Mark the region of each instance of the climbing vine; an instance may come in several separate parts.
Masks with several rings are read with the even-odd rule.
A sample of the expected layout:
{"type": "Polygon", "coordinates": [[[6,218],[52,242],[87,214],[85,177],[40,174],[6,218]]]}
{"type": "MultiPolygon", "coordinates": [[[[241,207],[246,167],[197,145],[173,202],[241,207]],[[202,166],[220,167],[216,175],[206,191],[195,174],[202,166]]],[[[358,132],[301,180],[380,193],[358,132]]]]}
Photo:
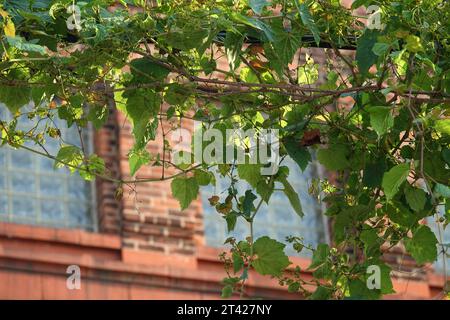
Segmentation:
{"type": "MultiPolygon", "coordinates": [[[[220,256],[226,271],[222,296],[228,297],[235,293],[246,296],[245,287],[250,271],[277,278],[291,292],[298,292],[311,299],[376,298],[393,292],[390,267],[383,260],[383,253],[402,245],[419,265],[433,263],[441,254],[444,262],[448,256],[442,234],[450,219],[450,119],[450,3],[444,0],[354,1],[350,8],[335,0],[221,0],[152,0],[91,1],[55,0],[1,0],[0,5],[0,101],[9,111],[11,120],[0,119],[1,144],[35,153],[53,159],[56,167],[67,167],[87,179],[107,179],[116,183],[119,196],[123,186],[170,179],[173,195],[184,210],[197,197],[201,186],[214,184],[216,173],[229,180],[229,187],[208,200],[225,221],[230,232],[239,223],[249,224],[251,232],[246,239],[228,238],[225,243],[231,249],[220,256]],[[272,194],[281,191],[299,216],[303,216],[301,201],[288,180],[289,168],[282,163],[288,155],[298,164],[297,170],[304,171],[314,159],[328,171],[311,190],[326,207],[326,215],[332,223],[332,242],[312,247],[305,244],[301,235],[293,235],[286,240],[297,252],[310,251],[313,280],[304,280],[300,267],[292,265],[285,251],[285,245],[267,236],[254,239],[253,224],[261,207],[269,204],[272,194]],[[279,130],[279,169],[271,174],[262,174],[263,163],[197,163],[190,161],[175,162],[169,155],[175,148],[167,135],[195,120],[203,130],[214,128],[225,134],[226,129],[279,130]],[[54,120],[59,119],[81,131],[91,125],[98,129],[106,123],[112,107],[123,113],[131,123],[135,144],[129,153],[130,179],[122,180],[111,176],[104,160],[84,148],[65,143],[54,120]],[[162,168],[162,178],[146,179],[135,177],[137,170],[148,165],[162,168]],[[367,269],[376,265],[380,271],[380,286],[369,289],[367,269]],[[368,26],[364,7],[377,6],[379,27],[368,26]],[[146,146],[157,137],[158,128],[163,132],[162,153],[150,153],[146,146]],[[60,150],[52,155],[44,146],[51,139],[60,140],[60,150]],[[25,131],[18,125],[22,116],[32,120],[37,125],[25,131]],[[241,194],[235,185],[237,181],[245,181],[249,187],[241,194]],[[437,235],[423,222],[425,218],[437,224],[437,235]],[[318,50],[325,59],[320,64],[316,62],[318,50]]],[[[234,152],[240,149],[249,150],[245,140],[232,145],[234,152]]]]}

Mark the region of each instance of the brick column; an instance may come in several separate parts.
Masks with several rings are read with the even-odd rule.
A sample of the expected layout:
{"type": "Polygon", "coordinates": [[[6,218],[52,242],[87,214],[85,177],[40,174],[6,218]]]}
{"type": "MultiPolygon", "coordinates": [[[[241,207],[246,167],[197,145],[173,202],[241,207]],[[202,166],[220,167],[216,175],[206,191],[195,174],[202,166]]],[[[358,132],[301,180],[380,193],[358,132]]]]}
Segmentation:
{"type": "MultiPolygon", "coordinates": [[[[203,236],[201,210],[201,202],[198,198],[185,210],[181,211],[178,201],[172,197],[170,185],[171,180],[141,183],[124,187],[122,202],[123,208],[123,222],[122,227],[123,247],[130,250],[159,252],[165,254],[171,254],[194,255],[198,244],[203,243],[203,236]]],[[[131,179],[127,154],[133,146],[134,140],[131,131],[131,126],[123,114],[119,113],[118,117],[120,126],[119,137],[120,170],[124,180],[131,179]]],[[[137,172],[136,177],[158,179],[162,178],[162,167],[153,167],[147,164],[137,172]]],[[[149,143],[148,150],[153,156],[160,152],[162,159],[162,149],[163,141],[161,128],[159,126],[156,140],[149,143]]],[[[165,177],[172,175],[177,172],[166,168],[164,173],[165,177]]],[[[169,129],[170,124],[164,123],[165,132],[169,129]]],[[[186,121],[186,126],[193,127],[186,121]]]]}
{"type": "MultiPolygon", "coordinates": [[[[104,161],[109,174],[113,177],[118,179],[121,175],[118,161],[119,157],[118,141],[119,135],[119,129],[117,119],[118,112],[115,108],[111,107],[109,116],[106,124],[100,129],[95,131],[94,140],[95,151],[104,161]]],[[[98,178],[96,181],[96,203],[97,207],[99,231],[103,233],[112,233],[119,234],[121,221],[121,203],[115,200],[116,184],[110,181],[98,178]]]]}

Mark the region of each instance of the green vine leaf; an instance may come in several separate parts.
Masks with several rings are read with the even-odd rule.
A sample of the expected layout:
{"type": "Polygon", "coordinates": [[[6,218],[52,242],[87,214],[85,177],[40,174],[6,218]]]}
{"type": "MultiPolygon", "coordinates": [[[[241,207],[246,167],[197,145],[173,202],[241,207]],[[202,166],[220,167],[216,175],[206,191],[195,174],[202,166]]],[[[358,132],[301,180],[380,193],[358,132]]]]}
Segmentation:
{"type": "Polygon", "coordinates": [[[331,144],[328,149],[320,149],[317,153],[317,158],[320,163],[324,165],[327,169],[335,171],[336,170],[342,170],[348,167],[350,164],[347,158],[348,153],[347,146],[340,144],[331,144]]]}
{"type": "Polygon", "coordinates": [[[423,264],[428,262],[432,262],[436,261],[437,257],[437,246],[438,242],[435,235],[428,226],[422,225],[413,233],[413,238],[408,238],[404,241],[406,249],[419,264],[423,264]]]}
{"type": "Polygon", "coordinates": [[[320,34],[315,22],[310,12],[308,7],[311,2],[312,1],[308,1],[300,3],[299,4],[299,0],[295,0],[295,4],[300,15],[300,17],[303,23],[311,32],[317,45],[319,46],[320,42],[320,34]]]}
{"type": "Polygon", "coordinates": [[[246,216],[250,216],[251,212],[254,208],[253,201],[258,198],[253,194],[251,190],[247,190],[245,193],[245,194],[242,207],[243,207],[243,214],[246,216]]]}
{"type": "Polygon", "coordinates": [[[314,269],[322,265],[326,262],[329,255],[329,251],[330,249],[328,245],[323,243],[318,245],[317,249],[314,251],[311,264],[308,268],[308,270],[314,269]]]}
{"type": "Polygon", "coordinates": [[[156,135],[156,129],[158,125],[158,119],[155,117],[159,109],[162,102],[160,95],[154,91],[142,89],[138,89],[133,95],[127,93],[126,111],[133,123],[133,133],[136,143],[136,149],[144,148],[148,141],[154,139],[156,135]],[[152,122],[149,121],[153,118],[152,122]]]}
{"type": "Polygon", "coordinates": [[[169,74],[169,70],[147,58],[138,58],[140,59],[135,59],[131,61],[130,65],[131,69],[131,73],[132,73],[134,77],[134,81],[137,82],[144,83],[157,80],[163,80],[169,74]]]}
{"type": "Polygon", "coordinates": [[[367,74],[369,69],[378,59],[377,55],[373,52],[373,48],[377,42],[377,38],[379,34],[377,30],[364,29],[365,30],[361,37],[357,41],[356,60],[360,71],[363,75],[367,74]]]}
{"type": "Polygon", "coordinates": [[[240,271],[244,266],[244,261],[240,255],[236,252],[233,252],[232,256],[233,262],[233,272],[236,273],[240,271]]]}
{"type": "Polygon", "coordinates": [[[249,183],[252,187],[256,188],[258,184],[258,182],[262,179],[261,170],[261,165],[257,164],[239,164],[237,168],[238,173],[240,178],[243,179],[249,183]]]}
{"type": "Polygon", "coordinates": [[[391,277],[391,268],[387,265],[383,263],[382,264],[378,264],[381,270],[381,277],[380,281],[381,287],[380,289],[382,294],[390,294],[395,293],[391,277]]]}
{"type": "Polygon", "coordinates": [[[285,140],[284,145],[289,155],[299,166],[302,171],[304,171],[307,167],[308,163],[311,162],[311,155],[309,151],[305,148],[300,146],[298,142],[295,139],[291,138],[285,140]]]}
{"type": "Polygon", "coordinates": [[[232,232],[235,228],[237,220],[238,215],[234,212],[227,213],[224,217],[225,220],[227,225],[227,231],[228,233],[232,232]]]}
{"type": "Polygon", "coordinates": [[[244,41],[244,35],[233,32],[229,31],[231,32],[227,32],[224,42],[225,50],[229,64],[232,70],[234,70],[238,67],[241,60],[239,55],[244,41]]]}
{"type": "Polygon", "coordinates": [[[266,0],[248,0],[249,4],[249,5],[255,13],[259,15],[262,11],[265,6],[269,5],[269,2],[266,0]]]}
{"type": "Polygon", "coordinates": [[[381,293],[377,290],[372,290],[368,288],[366,282],[362,279],[353,279],[348,282],[349,291],[349,295],[350,293],[349,299],[354,300],[375,300],[379,299],[381,293]]]}
{"type": "Polygon", "coordinates": [[[231,285],[227,285],[225,286],[224,286],[222,290],[221,297],[225,299],[231,297],[233,293],[233,287],[231,285]]]}
{"type": "Polygon", "coordinates": [[[17,49],[22,51],[29,52],[37,53],[41,55],[46,55],[46,52],[45,47],[33,43],[27,42],[24,38],[17,36],[12,37],[10,36],[6,36],[6,39],[9,45],[17,49]]]}
{"type": "Polygon", "coordinates": [[[286,178],[281,178],[280,181],[283,185],[284,189],[283,190],[284,193],[287,197],[292,207],[297,214],[301,217],[305,216],[304,215],[299,197],[297,193],[286,178]]]}
{"type": "Polygon", "coordinates": [[[379,137],[380,137],[387,133],[389,129],[393,128],[394,122],[394,118],[392,115],[391,108],[383,106],[373,107],[367,109],[370,114],[370,121],[371,125],[377,133],[379,137]]]}
{"type": "Polygon", "coordinates": [[[136,150],[132,150],[129,155],[129,159],[130,173],[131,176],[134,176],[137,171],[144,165],[149,163],[151,159],[150,155],[147,150],[143,149],[140,149],[136,150]]]}
{"type": "Polygon", "coordinates": [[[71,145],[66,145],[61,147],[56,156],[55,164],[55,168],[60,168],[66,166],[72,173],[75,172],[78,167],[82,164],[84,156],[81,149],[75,146],[71,145]]]}
{"type": "Polygon", "coordinates": [[[0,85],[0,102],[5,104],[11,113],[15,113],[21,109],[25,105],[30,101],[30,97],[31,91],[28,87],[14,87],[4,86],[0,85]]]}
{"type": "Polygon", "coordinates": [[[410,163],[400,164],[395,166],[385,173],[383,177],[382,186],[387,199],[390,200],[396,195],[399,190],[400,186],[405,182],[408,176],[410,169],[410,163]]]}
{"type": "Polygon", "coordinates": [[[275,41],[273,44],[274,51],[275,51],[283,66],[285,66],[292,62],[293,57],[299,48],[301,43],[301,35],[295,32],[286,30],[282,27],[281,23],[274,28],[275,36],[275,41]]]}
{"type": "Polygon", "coordinates": [[[383,244],[403,243],[418,263],[433,262],[437,257],[437,243],[431,229],[420,224],[438,209],[439,223],[448,228],[450,221],[450,153],[449,149],[450,55],[450,1],[376,1],[385,27],[378,31],[372,23],[367,25],[351,10],[374,4],[369,0],[354,0],[350,9],[336,1],[297,0],[293,1],[248,0],[206,1],[153,1],[149,11],[147,1],[120,1],[122,7],[111,11],[111,1],[87,1],[81,5],[82,30],[70,30],[66,24],[68,0],[14,1],[2,1],[0,12],[0,138],[1,147],[31,152],[55,161],[55,168],[67,167],[89,181],[98,178],[117,185],[116,201],[120,201],[124,185],[171,180],[172,197],[178,201],[182,210],[187,209],[198,195],[200,186],[214,188],[209,204],[222,220],[229,232],[241,228],[240,223],[250,224],[249,233],[240,238],[230,237],[224,243],[232,248],[220,257],[229,272],[237,272],[223,281],[223,297],[242,294],[251,269],[275,277],[292,292],[297,292],[314,299],[376,299],[393,292],[389,267],[382,262],[383,244]],[[313,251],[310,269],[313,283],[320,282],[312,294],[300,279],[304,270],[297,266],[284,273],[290,263],[280,239],[269,239],[259,228],[265,221],[258,210],[267,206],[279,206],[278,195],[288,205],[275,209],[275,220],[294,210],[300,218],[312,205],[302,201],[306,188],[315,208],[322,201],[327,203],[326,218],[332,223],[334,248],[320,242],[315,250],[307,245],[309,233],[286,238],[296,252],[313,251]],[[278,148],[278,171],[266,174],[266,163],[260,144],[264,139],[278,148]],[[381,267],[382,288],[368,290],[366,269],[372,265],[381,267]],[[129,174],[117,175],[110,157],[113,150],[122,157],[128,151],[129,174]],[[146,164],[162,170],[161,175],[147,179],[135,178],[146,164]],[[259,156],[255,164],[240,163],[242,152],[259,156]],[[95,137],[95,147],[100,142],[99,154],[89,154],[91,146],[84,136],[95,137]],[[228,137],[228,130],[250,132],[249,137],[228,137]],[[304,172],[300,189],[294,188],[293,180],[300,171],[304,172]],[[278,131],[277,141],[263,138],[266,130],[278,131]],[[348,244],[358,249],[358,259],[352,259],[348,244]],[[199,160],[197,156],[209,153],[215,161],[199,160]],[[204,134],[211,129],[218,129],[210,140],[204,134]],[[86,129],[92,127],[101,134],[87,134],[86,129]],[[135,145],[127,149],[130,132],[135,145]],[[175,135],[181,129],[182,138],[175,135]]]}
{"type": "Polygon", "coordinates": [[[179,202],[182,210],[186,209],[192,201],[196,199],[199,191],[199,186],[196,179],[192,177],[188,178],[184,177],[177,177],[172,180],[171,185],[172,194],[179,202]]]}
{"type": "Polygon", "coordinates": [[[326,300],[330,298],[332,294],[332,289],[329,287],[322,286],[318,286],[316,290],[314,292],[309,298],[311,300],[326,300]]]}
{"type": "Polygon", "coordinates": [[[450,136],[450,120],[448,119],[442,119],[444,120],[440,120],[436,121],[436,125],[435,126],[436,130],[443,134],[450,136]]]}
{"type": "Polygon", "coordinates": [[[410,187],[407,183],[407,187],[406,187],[404,192],[405,194],[406,200],[411,209],[417,212],[419,212],[423,210],[425,206],[427,198],[426,197],[426,192],[421,189],[414,188],[410,187]]]}
{"type": "Polygon", "coordinates": [[[257,239],[253,245],[254,254],[258,257],[252,262],[252,265],[259,274],[264,275],[280,276],[285,269],[291,264],[287,256],[284,252],[285,245],[266,236],[262,237],[257,239]]]}

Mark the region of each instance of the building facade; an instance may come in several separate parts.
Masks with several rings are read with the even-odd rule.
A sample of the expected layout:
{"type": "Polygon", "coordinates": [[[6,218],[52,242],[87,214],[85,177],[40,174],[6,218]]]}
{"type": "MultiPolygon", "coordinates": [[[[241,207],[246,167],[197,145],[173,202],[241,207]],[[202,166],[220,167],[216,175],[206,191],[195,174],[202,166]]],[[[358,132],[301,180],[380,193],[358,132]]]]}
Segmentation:
{"type": "MultiPolygon", "coordinates": [[[[207,197],[221,192],[220,180],[216,187],[201,190],[201,196],[185,210],[181,211],[178,202],[171,196],[170,181],[159,181],[126,186],[119,186],[107,180],[99,179],[94,183],[87,182],[63,169],[54,169],[53,161],[29,152],[2,147],[0,153],[0,299],[220,299],[221,281],[225,275],[223,265],[218,259],[223,241],[227,236],[224,219],[209,207],[207,197]],[[69,266],[78,266],[81,273],[80,288],[69,288],[67,284],[69,266]]],[[[255,228],[255,235],[267,234],[282,242],[287,235],[301,235],[312,245],[330,241],[330,228],[319,203],[308,192],[308,181],[318,173],[318,166],[310,166],[304,173],[292,174],[291,181],[301,197],[306,215],[303,221],[286,206],[286,200],[275,195],[270,206],[262,210],[255,228]]],[[[105,159],[112,178],[129,178],[128,153],[133,144],[130,125],[121,113],[113,109],[105,126],[99,130],[84,133],[91,149],[105,159]]],[[[386,254],[386,262],[399,266],[394,273],[394,286],[397,293],[386,298],[410,298],[427,299],[436,297],[443,288],[443,275],[432,267],[416,268],[412,259],[399,251],[386,254]]],[[[251,273],[248,282],[248,293],[254,297],[297,299],[302,296],[289,293],[273,279],[251,273]]],[[[161,178],[161,167],[146,166],[137,173],[140,178],[161,178]]],[[[305,270],[310,262],[309,256],[296,256],[289,250],[291,262],[305,270]]],[[[76,144],[78,133],[73,128],[62,131],[63,140],[76,144]]],[[[150,148],[155,154],[163,141],[159,135],[150,148]]],[[[245,238],[247,230],[239,226],[232,235],[245,238]]],[[[47,148],[52,152],[57,146],[50,143],[47,148]]],[[[29,124],[24,119],[21,124],[25,130],[29,124]]],[[[304,270],[304,278],[310,278],[311,274],[304,270]]],[[[2,117],[7,117],[6,110],[2,108],[2,117]]]]}
{"type": "MultiPolygon", "coordinates": [[[[208,205],[207,197],[222,192],[224,187],[220,182],[214,187],[201,189],[201,195],[185,210],[180,210],[179,203],[171,195],[170,180],[158,181],[120,186],[108,180],[100,179],[90,183],[64,169],[55,170],[53,161],[26,151],[0,147],[0,299],[219,299],[225,271],[218,257],[227,234],[225,220],[208,205]],[[66,272],[71,265],[79,268],[81,279],[80,288],[69,288],[66,283],[71,274],[66,272]]],[[[269,235],[281,242],[289,235],[300,235],[313,246],[321,242],[330,242],[333,228],[322,213],[324,208],[308,191],[311,179],[322,174],[320,166],[312,165],[302,174],[290,161],[291,183],[300,195],[305,216],[302,220],[293,212],[282,194],[274,194],[269,207],[262,209],[255,224],[255,236],[269,235]]],[[[129,122],[116,108],[111,108],[107,123],[99,130],[88,130],[82,133],[88,149],[104,159],[111,177],[126,180],[130,178],[128,154],[134,143],[129,122]]],[[[384,257],[388,263],[395,266],[393,285],[397,293],[386,297],[390,299],[429,299],[437,297],[444,287],[444,274],[432,265],[417,269],[413,260],[397,247],[384,257]]],[[[302,299],[299,294],[288,293],[286,287],[281,287],[276,280],[250,272],[247,293],[253,297],[293,299],[302,299]]],[[[301,267],[305,280],[313,278],[307,269],[311,257],[295,255],[295,251],[287,249],[292,263],[301,267]]],[[[163,167],[145,166],[137,174],[138,178],[161,179],[163,167]]],[[[60,125],[63,141],[75,145],[79,143],[79,133],[74,127],[67,129],[60,125]]],[[[151,154],[162,153],[162,130],[159,126],[156,140],[148,146],[151,154]]],[[[238,225],[232,235],[243,239],[248,231],[243,223],[238,225]]],[[[59,147],[57,143],[49,141],[48,152],[55,155],[59,147]]],[[[326,57],[322,54],[315,54],[316,63],[324,65],[326,57]]],[[[24,116],[20,124],[24,130],[33,125],[24,116]]],[[[9,119],[5,107],[0,105],[0,119],[9,119]]],[[[184,127],[191,128],[193,124],[185,123],[184,127]]],[[[165,122],[164,127],[169,128],[170,124],[165,122]]],[[[447,241],[450,236],[447,228],[447,241]]]]}

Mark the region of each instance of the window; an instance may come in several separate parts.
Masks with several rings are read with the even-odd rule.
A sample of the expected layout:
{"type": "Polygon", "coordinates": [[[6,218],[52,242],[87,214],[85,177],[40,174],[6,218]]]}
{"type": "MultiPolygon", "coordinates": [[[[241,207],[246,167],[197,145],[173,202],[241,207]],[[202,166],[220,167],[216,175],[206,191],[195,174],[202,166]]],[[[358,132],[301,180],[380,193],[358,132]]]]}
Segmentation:
{"type": "MultiPolygon", "coordinates": [[[[303,218],[299,217],[291,207],[286,197],[283,192],[275,191],[272,195],[268,205],[263,205],[258,212],[254,222],[254,234],[255,238],[266,235],[285,243],[286,236],[300,236],[304,238],[305,244],[309,244],[315,247],[319,243],[327,242],[326,222],[322,213],[322,206],[308,192],[308,182],[312,177],[317,176],[317,166],[312,164],[302,173],[295,162],[287,157],[283,163],[290,168],[289,181],[293,187],[298,193],[301,201],[303,210],[305,214],[303,218]]],[[[226,222],[218,212],[209,204],[208,200],[213,194],[220,195],[225,191],[229,185],[229,179],[216,177],[217,183],[216,187],[208,186],[202,190],[202,202],[204,214],[204,223],[206,243],[211,246],[216,247],[221,247],[227,237],[234,236],[238,239],[243,239],[249,235],[249,230],[248,225],[243,219],[239,219],[235,230],[228,234],[226,228],[226,222]]],[[[296,254],[289,244],[286,248],[286,252],[291,255],[296,254]]],[[[246,185],[243,183],[238,186],[241,192],[246,191],[246,185]]],[[[305,249],[300,255],[308,255],[311,253],[305,249]]],[[[281,187],[276,185],[275,188],[281,187]]]]}
{"type": "MultiPolygon", "coordinates": [[[[84,180],[76,173],[71,175],[67,169],[54,169],[54,161],[26,150],[21,149],[15,150],[6,145],[0,148],[0,221],[31,224],[64,228],[80,228],[90,230],[96,229],[92,215],[92,193],[93,187],[91,183],[84,180]]],[[[69,128],[61,121],[55,118],[54,123],[60,129],[62,140],[67,144],[80,145],[78,130],[73,126],[69,128]]],[[[29,120],[25,114],[18,119],[18,129],[29,130],[36,124],[36,120],[29,120]]],[[[45,147],[50,154],[54,155],[58,152],[60,140],[48,138],[45,147]]],[[[5,105],[0,103],[0,119],[9,121],[11,116],[5,105]]],[[[88,133],[83,140],[90,148],[90,138],[88,133]]],[[[33,143],[26,142],[27,146],[34,149],[40,149],[33,143]]],[[[24,106],[25,111],[31,106],[24,106]]],[[[45,125],[45,120],[40,125],[45,125]]]]}

